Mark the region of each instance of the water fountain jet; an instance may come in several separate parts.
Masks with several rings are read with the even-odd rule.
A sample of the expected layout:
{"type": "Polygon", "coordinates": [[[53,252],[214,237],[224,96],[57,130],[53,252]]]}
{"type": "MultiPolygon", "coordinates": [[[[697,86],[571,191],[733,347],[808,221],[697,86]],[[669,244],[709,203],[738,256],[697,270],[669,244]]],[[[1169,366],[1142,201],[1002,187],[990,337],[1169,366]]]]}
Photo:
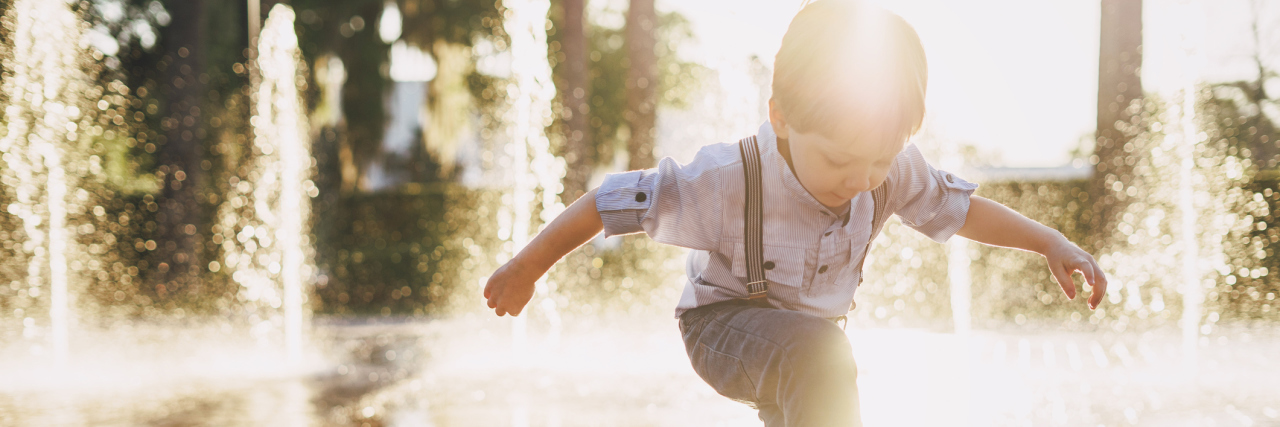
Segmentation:
{"type": "Polygon", "coordinates": [[[21,218],[26,239],[22,250],[28,254],[26,282],[33,297],[40,293],[40,287],[48,285],[49,298],[50,338],[55,363],[64,364],[69,356],[69,330],[72,320],[68,253],[75,250],[71,231],[68,227],[68,214],[76,206],[67,196],[76,181],[67,174],[67,167],[78,162],[73,152],[80,138],[80,94],[88,79],[79,64],[83,51],[78,44],[82,28],[68,2],[24,0],[13,3],[5,18],[11,25],[12,50],[4,65],[5,72],[3,90],[10,103],[4,110],[6,132],[0,144],[5,163],[4,182],[15,188],[14,202],[7,207],[9,213],[21,218]]]}
{"type": "Polygon", "coordinates": [[[1181,272],[1182,282],[1179,287],[1183,297],[1182,315],[1180,321],[1182,332],[1183,373],[1192,377],[1197,372],[1199,363],[1198,350],[1201,321],[1203,317],[1204,290],[1200,240],[1202,232],[1197,225],[1200,221],[1201,212],[1195,207],[1195,193],[1192,182],[1197,171],[1196,163],[1197,147],[1200,141],[1196,113],[1197,81],[1199,74],[1196,69],[1199,62],[1195,23],[1197,14],[1192,5],[1181,5],[1182,36],[1183,43],[1180,54],[1183,85],[1172,109],[1178,121],[1173,136],[1177,142],[1178,172],[1177,208],[1180,219],[1178,226],[1181,243],[1181,272]]]}
{"type": "Polygon", "coordinates": [[[282,332],[285,353],[289,362],[301,361],[305,335],[304,283],[313,272],[308,260],[311,251],[306,227],[310,224],[310,197],[316,194],[316,187],[310,179],[312,163],[300,89],[298,84],[301,58],[294,29],[294,13],[287,5],[278,4],[272,8],[259,34],[253,82],[254,110],[250,121],[253,131],[253,154],[249,160],[254,166],[247,176],[239,177],[226,201],[248,199],[249,203],[224,203],[218,215],[227,233],[224,260],[234,280],[242,286],[242,294],[249,303],[253,334],[264,344],[277,331],[282,332]]]}
{"type": "Polygon", "coordinates": [[[1204,289],[1201,280],[1199,234],[1197,230],[1197,224],[1200,214],[1194,206],[1194,194],[1192,180],[1195,167],[1195,154],[1197,142],[1197,132],[1195,122],[1195,103],[1196,91],[1193,82],[1182,90],[1180,103],[1175,109],[1179,116],[1178,143],[1179,167],[1178,198],[1177,205],[1180,218],[1179,228],[1181,240],[1181,270],[1183,281],[1180,286],[1183,296],[1183,308],[1181,321],[1182,332],[1183,370],[1188,373],[1194,373],[1198,365],[1198,344],[1200,333],[1200,323],[1203,316],[1204,289]]]}
{"type": "MultiPolygon", "coordinates": [[[[509,153],[513,159],[509,179],[514,185],[512,196],[511,227],[512,256],[524,248],[535,234],[533,211],[536,203],[541,209],[541,223],[547,223],[565,208],[557,201],[560,190],[560,178],[564,176],[563,161],[553,156],[545,130],[552,117],[551,101],[556,94],[547,57],[547,43],[545,27],[548,5],[543,2],[527,0],[504,1],[507,13],[504,18],[504,28],[510,37],[511,65],[512,74],[507,93],[512,94],[505,117],[510,137],[509,153]],[[540,192],[542,200],[536,200],[540,192]]],[[[527,345],[526,316],[513,318],[513,346],[516,354],[524,353],[527,345]]],[[[538,294],[545,295],[547,288],[545,274],[537,283],[538,294]]]]}

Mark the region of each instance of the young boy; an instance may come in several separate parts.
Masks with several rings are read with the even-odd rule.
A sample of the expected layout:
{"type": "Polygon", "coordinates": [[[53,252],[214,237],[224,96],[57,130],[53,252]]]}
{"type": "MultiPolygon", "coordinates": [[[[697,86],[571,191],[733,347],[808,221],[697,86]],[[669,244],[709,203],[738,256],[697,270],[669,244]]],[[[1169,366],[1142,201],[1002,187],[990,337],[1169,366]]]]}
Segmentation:
{"type": "Polygon", "coordinates": [[[1078,270],[1093,287],[1088,306],[1096,308],[1105,292],[1106,278],[1093,258],[1055,231],[990,200],[971,195],[977,186],[929,165],[908,138],[919,130],[923,119],[927,70],[923,50],[914,29],[898,16],[879,8],[850,0],[819,0],[805,7],[791,22],[776,58],[768,121],[755,136],[737,143],[705,146],[686,166],[664,158],[657,168],[609,175],[600,187],[577,200],[516,256],[492,275],[483,293],[497,315],[518,315],[532,297],[535,281],[559,259],[603,230],[607,236],[643,232],[659,242],[692,249],[687,262],[688,282],[675,312],[694,370],[722,395],[754,405],[767,426],[860,426],[855,364],[848,339],[834,320],[850,311],[868,244],[888,213],[940,243],[955,234],[986,244],[1033,251],[1046,257],[1050,270],[1070,299],[1077,293],[1070,275],[1078,270]],[[747,283],[752,241],[744,230],[750,210],[743,158],[751,157],[741,144],[757,146],[762,185],[763,268],[768,290],[747,283]]]}

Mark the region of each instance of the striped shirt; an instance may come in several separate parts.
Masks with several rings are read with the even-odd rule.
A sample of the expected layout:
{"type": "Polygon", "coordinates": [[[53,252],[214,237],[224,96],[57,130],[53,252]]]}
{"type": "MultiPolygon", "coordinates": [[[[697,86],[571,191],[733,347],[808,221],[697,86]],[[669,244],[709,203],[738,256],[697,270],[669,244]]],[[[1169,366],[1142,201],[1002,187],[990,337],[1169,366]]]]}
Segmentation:
{"type": "MultiPolygon", "coordinates": [[[[721,143],[703,147],[691,162],[682,166],[668,157],[661,160],[656,168],[608,175],[597,192],[596,203],[607,236],[645,232],[655,241],[691,249],[686,262],[687,282],[675,313],[677,317],[687,309],[747,296],[743,224],[744,182],[741,157],[736,143],[721,143]]],[[[857,268],[865,253],[872,229],[873,201],[869,190],[851,199],[847,212],[836,212],[820,203],[804,189],[779,152],[771,125],[767,121],[758,132],[763,178],[764,254],[770,301],[774,306],[827,318],[847,314],[862,276],[857,268]]],[[[928,164],[914,144],[908,144],[896,157],[886,179],[886,214],[896,214],[904,223],[938,242],[945,241],[963,226],[969,207],[969,197],[978,186],[928,164]]]]}

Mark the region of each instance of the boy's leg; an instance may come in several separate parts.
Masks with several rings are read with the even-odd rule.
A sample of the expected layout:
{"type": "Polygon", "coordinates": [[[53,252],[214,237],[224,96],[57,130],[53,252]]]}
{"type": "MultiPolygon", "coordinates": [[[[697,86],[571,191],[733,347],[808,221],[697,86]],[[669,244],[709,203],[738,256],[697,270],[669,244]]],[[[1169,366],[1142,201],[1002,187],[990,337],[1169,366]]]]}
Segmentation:
{"type": "Polygon", "coordinates": [[[856,383],[856,369],[849,342],[841,329],[829,320],[793,311],[728,304],[717,304],[691,310],[681,317],[681,328],[688,353],[695,371],[723,396],[751,404],[760,410],[760,417],[769,427],[838,426],[861,426],[856,383]]]}

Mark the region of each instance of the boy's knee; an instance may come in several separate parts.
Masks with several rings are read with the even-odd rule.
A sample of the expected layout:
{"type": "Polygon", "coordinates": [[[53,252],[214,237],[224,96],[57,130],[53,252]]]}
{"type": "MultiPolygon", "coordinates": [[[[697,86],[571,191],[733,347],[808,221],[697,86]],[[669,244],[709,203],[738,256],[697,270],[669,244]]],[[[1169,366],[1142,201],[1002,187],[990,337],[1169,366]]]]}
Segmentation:
{"type": "Polygon", "coordinates": [[[833,369],[837,371],[855,368],[851,346],[843,330],[829,320],[810,316],[810,320],[799,324],[788,347],[788,358],[797,370],[813,370],[820,375],[824,371],[834,373],[833,369]]]}

